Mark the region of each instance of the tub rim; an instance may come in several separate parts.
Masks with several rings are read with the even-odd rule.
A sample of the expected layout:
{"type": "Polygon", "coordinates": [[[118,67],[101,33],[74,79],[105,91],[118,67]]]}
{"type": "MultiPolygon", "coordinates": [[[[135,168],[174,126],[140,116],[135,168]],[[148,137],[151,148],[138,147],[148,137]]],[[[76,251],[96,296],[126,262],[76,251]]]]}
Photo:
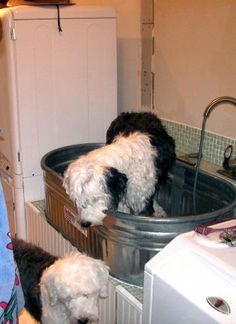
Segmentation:
{"type": "MultiPolygon", "coordinates": [[[[208,220],[214,218],[214,213],[221,210],[224,215],[227,211],[236,207],[236,187],[230,182],[225,179],[223,179],[219,176],[211,173],[207,171],[200,169],[200,172],[218,181],[222,182],[231,189],[234,193],[234,200],[228,205],[220,209],[214,210],[214,211],[196,215],[183,216],[173,217],[155,217],[138,215],[133,215],[125,213],[118,211],[108,210],[104,210],[107,215],[103,220],[103,224],[107,217],[111,217],[132,223],[158,224],[159,223],[165,224],[178,223],[185,223],[189,221],[195,221],[204,219],[208,220]]],[[[64,178],[55,171],[46,165],[46,161],[48,157],[60,151],[65,150],[70,150],[74,148],[83,147],[89,148],[90,147],[96,149],[106,144],[104,143],[94,142],[96,143],[84,143],[76,144],[65,146],[52,150],[44,155],[41,160],[41,168],[46,171],[55,176],[62,184],[64,178]]],[[[191,169],[194,170],[194,167],[186,164],[177,158],[178,163],[191,169]]],[[[221,218],[221,215],[216,215],[215,219],[221,218]]],[[[67,197],[70,199],[65,190],[64,190],[67,197]]],[[[232,215],[228,217],[236,217],[236,215],[232,215]]]]}

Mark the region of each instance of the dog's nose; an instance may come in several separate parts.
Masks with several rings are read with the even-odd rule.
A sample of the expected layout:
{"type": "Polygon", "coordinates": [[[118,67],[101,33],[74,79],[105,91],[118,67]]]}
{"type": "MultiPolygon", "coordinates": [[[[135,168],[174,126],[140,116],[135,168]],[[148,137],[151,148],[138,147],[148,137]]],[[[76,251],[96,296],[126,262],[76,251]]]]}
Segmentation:
{"type": "Polygon", "coordinates": [[[92,223],[89,221],[81,221],[81,226],[84,227],[90,227],[92,223]]]}
{"type": "Polygon", "coordinates": [[[88,323],[89,319],[87,318],[81,318],[78,320],[78,324],[84,324],[88,323]]]}

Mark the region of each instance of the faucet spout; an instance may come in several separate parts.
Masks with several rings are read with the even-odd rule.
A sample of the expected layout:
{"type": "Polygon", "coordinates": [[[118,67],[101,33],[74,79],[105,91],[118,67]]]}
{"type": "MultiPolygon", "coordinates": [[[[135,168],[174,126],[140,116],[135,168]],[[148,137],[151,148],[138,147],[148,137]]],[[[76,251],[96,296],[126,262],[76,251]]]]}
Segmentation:
{"type": "Polygon", "coordinates": [[[209,103],[205,109],[203,116],[203,119],[201,131],[199,148],[197,161],[196,165],[196,169],[194,181],[193,194],[193,206],[195,214],[196,214],[196,192],[197,182],[200,164],[202,156],[203,145],[205,132],[206,122],[214,108],[222,103],[228,103],[232,104],[236,106],[236,98],[228,96],[223,96],[214,99],[209,103]]]}
{"type": "Polygon", "coordinates": [[[204,139],[205,134],[206,122],[214,108],[223,103],[228,103],[232,104],[236,106],[236,98],[228,96],[222,96],[212,100],[207,106],[204,111],[202,124],[201,131],[199,148],[198,155],[197,167],[199,167],[202,156],[202,152],[204,139]]]}
{"type": "Polygon", "coordinates": [[[222,103],[230,103],[236,106],[236,98],[228,96],[224,96],[216,98],[209,103],[206,108],[203,115],[204,118],[208,118],[209,117],[211,112],[213,111],[215,107],[222,103]]]}

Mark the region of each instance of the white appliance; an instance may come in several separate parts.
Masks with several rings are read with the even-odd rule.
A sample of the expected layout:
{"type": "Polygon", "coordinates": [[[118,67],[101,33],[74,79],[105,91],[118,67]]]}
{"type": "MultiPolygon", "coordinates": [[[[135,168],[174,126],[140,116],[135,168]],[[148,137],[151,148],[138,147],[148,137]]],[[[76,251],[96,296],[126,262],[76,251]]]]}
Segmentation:
{"type": "Polygon", "coordinates": [[[25,238],[26,231],[25,212],[25,201],[39,200],[44,198],[44,192],[40,160],[45,153],[56,148],[73,144],[92,142],[104,142],[106,130],[117,114],[117,75],[116,52],[116,15],[114,9],[106,7],[100,7],[71,5],[59,7],[59,17],[56,6],[18,6],[0,10],[0,151],[0,166],[4,175],[6,200],[12,203],[14,208],[9,209],[10,217],[16,220],[16,231],[18,236],[25,238]],[[59,30],[60,23],[62,31],[59,30]]]}
{"type": "MultiPolygon", "coordinates": [[[[162,251],[151,259],[145,266],[144,289],[143,324],[207,324],[219,323],[222,324],[232,324],[236,322],[236,248],[221,242],[220,234],[223,231],[217,231],[206,236],[192,232],[182,234],[169,243],[162,251]]],[[[234,230],[236,230],[236,220],[232,220],[215,225],[210,227],[217,229],[235,226],[234,230]]]]}

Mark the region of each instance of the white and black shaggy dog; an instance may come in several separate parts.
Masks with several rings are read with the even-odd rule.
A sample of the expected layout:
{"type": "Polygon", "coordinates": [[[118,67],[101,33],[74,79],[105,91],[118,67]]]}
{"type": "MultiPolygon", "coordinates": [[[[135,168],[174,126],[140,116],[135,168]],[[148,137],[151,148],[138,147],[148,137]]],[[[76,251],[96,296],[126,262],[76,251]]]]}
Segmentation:
{"type": "MultiPolygon", "coordinates": [[[[160,186],[166,181],[168,173],[175,159],[175,143],[172,137],[170,137],[159,119],[154,114],[145,112],[143,113],[123,113],[112,122],[107,132],[107,145],[92,151],[87,154],[80,157],[69,165],[64,175],[63,185],[67,193],[77,206],[80,216],[80,221],[82,226],[98,225],[102,223],[106,210],[116,210],[125,211],[137,215],[145,215],[150,216],[154,214],[153,202],[155,194],[160,186]]],[[[160,207],[158,216],[164,216],[164,211],[160,207]]]]}
{"type": "Polygon", "coordinates": [[[19,269],[20,277],[25,299],[25,307],[28,311],[35,319],[43,324],[79,324],[93,323],[98,320],[98,309],[97,302],[99,297],[106,297],[107,292],[108,272],[108,268],[102,261],[91,258],[78,252],[69,255],[62,258],[55,257],[38,247],[22,240],[13,239],[13,249],[16,262],[19,269]]]}

